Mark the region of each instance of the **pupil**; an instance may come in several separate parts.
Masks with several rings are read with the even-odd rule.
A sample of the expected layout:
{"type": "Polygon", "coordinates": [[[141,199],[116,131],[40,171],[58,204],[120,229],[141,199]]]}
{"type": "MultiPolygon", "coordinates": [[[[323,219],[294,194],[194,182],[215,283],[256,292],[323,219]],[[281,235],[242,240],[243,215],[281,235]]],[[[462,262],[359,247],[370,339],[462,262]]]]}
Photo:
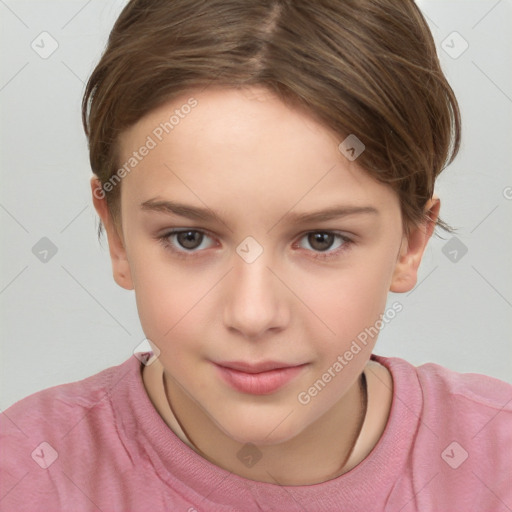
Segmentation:
{"type": "Polygon", "coordinates": [[[182,232],[178,234],[178,239],[180,244],[185,248],[189,249],[193,249],[200,245],[202,234],[198,232],[192,231],[182,232]],[[197,243],[199,238],[199,244],[197,243]]]}
{"type": "Polygon", "coordinates": [[[317,250],[321,251],[329,249],[333,242],[334,235],[327,233],[314,233],[309,236],[309,241],[311,246],[317,250]],[[318,243],[321,246],[317,246],[318,243]]]}

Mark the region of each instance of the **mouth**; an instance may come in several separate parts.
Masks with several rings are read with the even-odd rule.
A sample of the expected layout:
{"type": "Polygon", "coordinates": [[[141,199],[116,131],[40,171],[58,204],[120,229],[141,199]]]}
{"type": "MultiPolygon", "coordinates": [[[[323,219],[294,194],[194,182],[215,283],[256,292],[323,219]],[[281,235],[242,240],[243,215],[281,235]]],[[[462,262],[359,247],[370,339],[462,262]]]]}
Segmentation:
{"type": "Polygon", "coordinates": [[[309,363],[291,365],[287,363],[269,361],[258,363],[248,363],[236,361],[234,362],[224,362],[214,363],[223,381],[236,390],[243,393],[257,395],[267,395],[275,392],[287,384],[302,372],[309,363]]]}

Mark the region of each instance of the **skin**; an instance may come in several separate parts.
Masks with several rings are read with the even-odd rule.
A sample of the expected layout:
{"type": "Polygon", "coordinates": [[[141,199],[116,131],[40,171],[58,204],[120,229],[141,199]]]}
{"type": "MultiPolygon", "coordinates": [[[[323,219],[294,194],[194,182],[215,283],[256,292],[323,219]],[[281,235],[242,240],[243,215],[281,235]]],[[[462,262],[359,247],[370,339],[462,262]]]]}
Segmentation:
{"type": "Polygon", "coordinates": [[[440,203],[436,196],[424,207],[431,221],[413,227],[408,238],[404,234],[398,197],[392,189],[378,182],[341,154],[337,146],[344,140],[306,113],[285,105],[266,90],[254,87],[241,90],[214,88],[189,92],[151,112],[120,136],[120,156],[123,163],[173,111],[193,96],[199,103],[121,182],[121,226],[115,223],[98,191],[99,183],[95,176],[91,181],[94,205],[106,229],[115,282],[127,290],[134,289],[141,323],[146,336],[161,351],[158,359],[143,370],[143,381],[151,401],[166,423],[185,443],[213,463],[245,478],[284,485],[305,485],[326,481],[353,468],[371,452],[385,428],[392,400],[392,379],[387,369],[369,359],[377,338],[373,338],[306,406],[298,402],[298,393],[308,390],[366,328],[374,325],[384,312],[388,292],[406,292],[414,288],[421,259],[439,213],[440,203]],[[212,361],[260,361],[269,359],[295,364],[308,363],[293,380],[271,395],[255,396],[231,389],[220,377],[212,361]],[[151,199],[168,200],[211,209],[221,220],[194,220],[164,212],[144,211],[140,205],[151,199]],[[357,214],[305,224],[291,220],[292,213],[306,213],[342,205],[375,207],[379,214],[357,214]],[[168,238],[177,252],[165,247],[157,238],[173,229],[201,230],[207,235],[187,252],[175,236],[168,238]],[[264,250],[256,260],[248,264],[235,250],[250,235],[264,250]],[[262,456],[257,464],[247,468],[236,455],[247,442],[257,446],[262,456]],[[354,448],[362,414],[360,378],[364,369],[368,379],[368,408],[362,430],[354,448]],[[337,232],[351,239],[351,243],[335,238],[323,246],[308,238],[308,233],[337,232]],[[330,259],[314,259],[327,253],[330,259]],[[164,374],[168,392],[161,382],[164,374]]]}

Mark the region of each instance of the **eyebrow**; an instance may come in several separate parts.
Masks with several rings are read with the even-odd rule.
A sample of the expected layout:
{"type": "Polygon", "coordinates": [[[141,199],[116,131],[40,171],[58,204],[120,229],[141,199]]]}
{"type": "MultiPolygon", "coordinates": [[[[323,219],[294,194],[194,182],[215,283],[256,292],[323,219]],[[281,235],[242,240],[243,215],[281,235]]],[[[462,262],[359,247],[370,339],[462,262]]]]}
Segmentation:
{"type": "MultiPolygon", "coordinates": [[[[194,220],[207,221],[211,221],[220,220],[220,217],[214,212],[208,208],[196,207],[176,202],[165,200],[150,199],[140,204],[142,210],[158,212],[176,215],[194,220]]],[[[349,205],[347,206],[337,206],[322,210],[305,213],[289,212],[281,218],[288,217],[289,222],[302,223],[309,223],[326,221],[352,215],[363,215],[361,214],[379,215],[380,212],[375,208],[371,206],[361,206],[349,205]]]]}

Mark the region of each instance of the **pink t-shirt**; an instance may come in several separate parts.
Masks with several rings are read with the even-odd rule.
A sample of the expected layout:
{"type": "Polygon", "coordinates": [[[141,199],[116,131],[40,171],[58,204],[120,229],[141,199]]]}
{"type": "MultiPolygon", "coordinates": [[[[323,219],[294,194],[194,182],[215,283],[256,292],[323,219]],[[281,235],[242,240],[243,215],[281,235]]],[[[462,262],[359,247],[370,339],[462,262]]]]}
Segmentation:
{"type": "Polygon", "coordinates": [[[40,391],[16,403],[1,415],[0,511],[29,511],[178,511],[182,512],[223,511],[327,512],[332,511],[453,512],[457,511],[504,512],[512,510],[512,385],[480,374],[461,374],[432,363],[416,367],[402,359],[371,355],[373,359],[384,365],[391,371],[394,383],[392,407],[385,431],[369,456],[348,473],[323,483],[306,486],[282,486],[254,481],[235,475],[212,464],[193,451],[169,429],[151,403],[143,385],[140,362],[135,357],[86,379],[40,391]]]}

